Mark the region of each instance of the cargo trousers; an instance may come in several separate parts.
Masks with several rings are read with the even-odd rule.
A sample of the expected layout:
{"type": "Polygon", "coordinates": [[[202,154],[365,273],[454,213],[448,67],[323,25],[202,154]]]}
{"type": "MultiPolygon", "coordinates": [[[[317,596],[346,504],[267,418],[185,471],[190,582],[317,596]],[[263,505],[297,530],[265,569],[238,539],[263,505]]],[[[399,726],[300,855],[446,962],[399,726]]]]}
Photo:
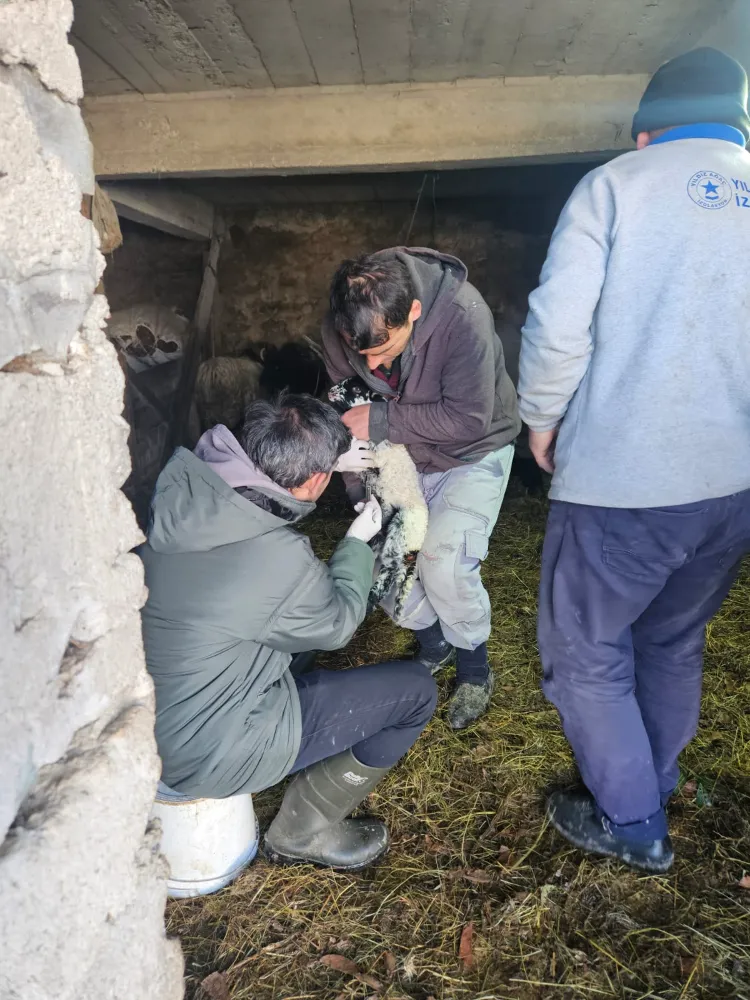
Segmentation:
{"type": "Polygon", "coordinates": [[[490,601],[481,579],[481,564],[487,555],[490,536],[496,524],[507,487],[515,446],[510,444],[474,463],[444,472],[419,474],[420,485],[429,509],[429,522],[426,538],[418,557],[415,583],[399,620],[394,617],[394,595],[388,595],[381,606],[401,627],[421,631],[440,620],[443,635],[448,642],[460,649],[475,649],[489,639],[491,624],[490,601]]]}

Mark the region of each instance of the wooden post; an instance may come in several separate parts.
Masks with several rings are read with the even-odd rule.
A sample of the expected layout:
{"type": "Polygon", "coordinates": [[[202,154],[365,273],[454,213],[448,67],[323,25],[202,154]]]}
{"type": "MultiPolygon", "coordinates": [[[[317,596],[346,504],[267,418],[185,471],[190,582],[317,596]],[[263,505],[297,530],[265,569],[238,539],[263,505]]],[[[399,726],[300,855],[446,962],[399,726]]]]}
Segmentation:
{"type": "Polygon", "coordinates": [[[162,465],[166,463],[175,447],[186,442],[190,412],[198,366],[208,353],[212,309],[217,286],[217,273],[222,242],[225,234],[225,224],[220,216],[216,214],[202,283],[193,320],[189,332],[182,361],[182,373],[174,397],[171,428],[167,440],[162,465]]]}

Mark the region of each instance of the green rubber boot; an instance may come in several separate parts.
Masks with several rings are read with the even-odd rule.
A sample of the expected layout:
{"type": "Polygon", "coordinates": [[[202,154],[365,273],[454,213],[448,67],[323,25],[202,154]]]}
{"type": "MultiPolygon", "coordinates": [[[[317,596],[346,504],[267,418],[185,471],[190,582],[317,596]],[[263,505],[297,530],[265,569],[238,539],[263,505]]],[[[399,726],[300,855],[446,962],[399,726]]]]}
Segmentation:
{"type": "Polygon", "coordinates": [[[345,871],[357,870],[372,864],[387,851],[390,840],[387,827],[383,822],[369,817],[350,817],[349,813],[360,804],[390,769],[368,767],[358,762],[350,749],[313,765],[293,778],[286,791],[280,809],[266,833],[265,852],[269,860],[281,864],[309,863],[345,871]]]}

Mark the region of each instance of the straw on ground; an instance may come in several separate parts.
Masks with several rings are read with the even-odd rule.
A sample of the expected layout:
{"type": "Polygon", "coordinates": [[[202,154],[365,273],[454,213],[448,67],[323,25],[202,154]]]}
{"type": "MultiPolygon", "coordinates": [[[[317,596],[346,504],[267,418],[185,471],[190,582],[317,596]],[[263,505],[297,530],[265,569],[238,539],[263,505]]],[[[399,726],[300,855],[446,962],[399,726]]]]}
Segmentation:
{"type": "MultiPolygon", "coordinates": [[[[519,496],[508,498],[484,568],[495,617],[490,652],[497,681],[491,712],[472,729],[455,734],[441,717],[451,677],[444,677],[440,711],[420,741],[371,797],[367,806],[390,823],[394,846],[380,867],[351,876],[306,868],[276,868],[258,859],[233,886],[207,899],[169,905],[169,931],[180,936],[186,956],[188,998],[203,1000],[210,995],[199,984],[217,971],[231,1000],[341,1000],[379,996],[386,1000],[579,1000],[586,997],[631,1000],[750,1000],[750,892],[738,884],[750,868],[750,572],[746,572],[709,631],[704,705],[700,732],[682,760],[686,784],[669,811],[678,863],[668,876],[646,878],[613,861],[588,858],[566,844],[544,821],[544,789],[553,781],[575,772],[556,714],[540,694],[535,636],[536,593],[545,508],[542,502],[519,496]],[[344,962],[320,959],[340,955],[344,962]]],[[[410,638],[378,613],[365,623],[347,650],[321,659],[322,666],[341,667],[407,655],[410,638]]],[[[348,523],[343,506],[333,497],[308,527],[319,555],[327,556],[348,523]]],[[[270,818],[281,795],[278,788],[255,798],[262,825],[270,818]]]]}

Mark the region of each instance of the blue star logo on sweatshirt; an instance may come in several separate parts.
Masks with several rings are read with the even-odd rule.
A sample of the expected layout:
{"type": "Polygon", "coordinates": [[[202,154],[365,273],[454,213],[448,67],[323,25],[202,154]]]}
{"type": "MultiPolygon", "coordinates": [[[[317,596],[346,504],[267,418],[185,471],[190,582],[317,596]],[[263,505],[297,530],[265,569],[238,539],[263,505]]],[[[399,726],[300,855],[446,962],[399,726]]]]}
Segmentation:
{"type": "Polygon", "coordinates": [[[687,190],[692,201],[701,208],[711,210],[721,209],[727,206],[732,199],[732,190],[729,181],[722,175],[714,171],[702,170],[693,175],[688,183],[687,190]]]}

